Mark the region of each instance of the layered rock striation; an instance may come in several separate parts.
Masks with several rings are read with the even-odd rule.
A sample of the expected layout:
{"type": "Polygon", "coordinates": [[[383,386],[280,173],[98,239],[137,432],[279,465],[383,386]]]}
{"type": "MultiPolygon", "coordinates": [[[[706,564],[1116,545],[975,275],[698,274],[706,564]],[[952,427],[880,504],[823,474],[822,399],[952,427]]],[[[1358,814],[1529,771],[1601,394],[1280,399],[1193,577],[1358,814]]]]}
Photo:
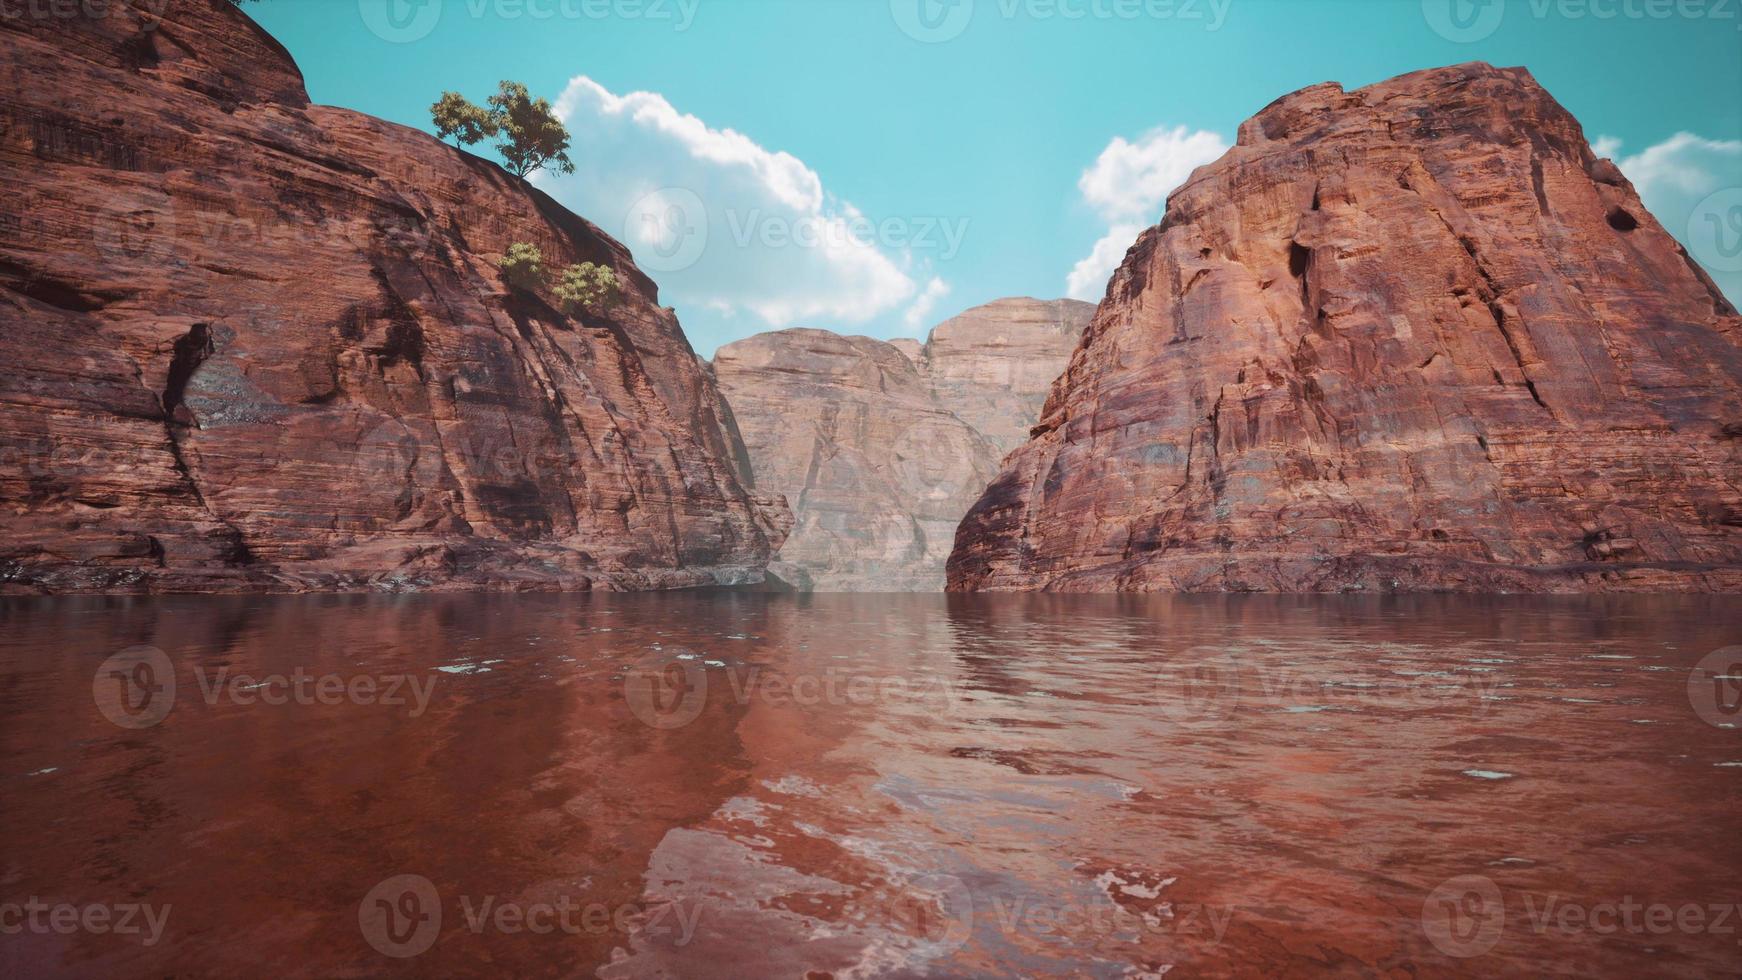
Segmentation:
{"type": "Polygon", "coordinates": [[[1000,457],[1026,437],[1052,380],[1062,370],[1094,307],[1072,300],[1006,299],[973,309],[935,327],[926,343],[840,336],[823,330],[795,329],[763,334],[720,348],[712,366],[746,443],[757,489],[787,496],[796,523],[771,570],[795,588],[829,591],[933,591],[941,589],[957,523],[998,469],[1000,457]]]}
{"type": "Polygon", "coordinates": [[[1742,318],[1652,215],[1614,164],[1594,156],[1578,123],[1523,70],[1472,64],[1412,74],[1356,91],[1321,84],[1282,98],[1242,126],[1236,147],[1173,193],[1164,219],[1131,248],[1034,431],[962,522],[948,569],[956,590],[1160,591],[1549,591],[1742,590],[1742,318]]]}
{"type": "Polygon", "coordinates": [[[166,4],[105,4],[103,16],[0,18],[0,162],[8,189],[0,208],[0,490],[0,589],[13,592],[302,590],[372,588],[655,588],[759,581],[791,518],[781,502],[749,492],[744,452],[707,370],[624,247],[502,168],[407,128],[310,102],[287,52],[225,0],[171,0],[166,4]],[[496,263],[515,241],[536,243],[552,268],[586,260],[611,267],[624,285],[622,302],[602,315],[564,316],[544,297],[508,291],[496,263]]]}

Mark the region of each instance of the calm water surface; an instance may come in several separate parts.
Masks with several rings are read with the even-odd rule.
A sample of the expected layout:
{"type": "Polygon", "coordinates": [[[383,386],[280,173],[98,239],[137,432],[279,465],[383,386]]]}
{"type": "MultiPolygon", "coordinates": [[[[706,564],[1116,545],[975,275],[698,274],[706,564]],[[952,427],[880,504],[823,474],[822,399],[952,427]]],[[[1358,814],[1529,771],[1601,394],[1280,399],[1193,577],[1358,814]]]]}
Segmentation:
{"type": "Polygon", "coordinates": [[[1736,600],[1628,600],[666,595],[53,600],[0,603],[0,969],[8,975],[136,976],[285,974],[761,977],[1375,975],[1730,975],[1742,970],[1742,648],[1742,610],[1736,600]]]}

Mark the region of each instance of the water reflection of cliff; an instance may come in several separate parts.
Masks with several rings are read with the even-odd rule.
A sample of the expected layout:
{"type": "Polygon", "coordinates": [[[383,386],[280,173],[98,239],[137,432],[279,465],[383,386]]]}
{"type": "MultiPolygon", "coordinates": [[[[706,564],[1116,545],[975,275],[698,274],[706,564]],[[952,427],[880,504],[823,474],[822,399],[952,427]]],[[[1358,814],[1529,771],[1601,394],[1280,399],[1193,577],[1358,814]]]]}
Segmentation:
{"type": "Polygon", "coordinates": [[[1423,898],[1450,877],[1492,878],[1516,915],[1492,962],[1525,973],[1567,962],[1673,972],[1721,971],[1735,953],[1714,935],[1651,936],[1651,949],[1589,934],[1545,939],[1523,928],[1524,898],[1717,901],[1732,894],[1742,863],[1735,841],[1734,735],[1689,710],[1688,668],[1737,634],[1735,611],[1702,600],[1566,599],[749,595],[702,594],[331,598],[0,602],[0,818],[6,822],[0,897],[171,906],[160,945],[104,934],[16,934],[0,945],[7,974],[238,973],[271,958],[326,975],[404,973],[646,976],[1160,973],[1171,964],[1219,973],[1456,968],[1422,931],[1423,898]],[[174,709],[155,727],[118,729],[93,706],[92,676],[105,656],[141,643],[172,656],[178,685],[174,709]],[[400,873],[427,876],[439,896],[443,924],[425,953],[384,958],[359,927],[359,902],[377,883],[400,873]],[[247,703],[262,677],[309,675],[432,682],[424,709],[348,695],[331,703],[247,703]],[[521,910],[570,903],[580,929],[540,933],[482,912],[485,902],[521,910]]]}

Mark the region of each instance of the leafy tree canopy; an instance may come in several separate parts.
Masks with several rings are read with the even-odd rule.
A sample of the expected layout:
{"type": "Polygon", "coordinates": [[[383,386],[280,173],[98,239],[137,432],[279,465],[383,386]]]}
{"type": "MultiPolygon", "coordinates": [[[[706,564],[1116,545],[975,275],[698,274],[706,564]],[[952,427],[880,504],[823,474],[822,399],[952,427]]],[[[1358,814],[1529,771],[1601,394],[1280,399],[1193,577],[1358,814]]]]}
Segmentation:
{"type": "Polygon", "coordinates": [[[454,138],[457,144],[474,144],[497,134],[499,129],[498,123],[489,111],[467,100],[457,92],[448,91],[443,93],[440,99],[431,106],[432,118],[440,139],[454,138]]]}
{"type": "Polygon", "coordinates": [[[523,177],[543,167],[559,173],[573,173],[575,168],[566,153],[570,136],[545,98],[531,98],[525,85],[516,82],[502,81],[498,93],[487,100],[502,137],[496,146],[510,170],[523,177]]]}
{"type": "Polygon", "coordinates": [[[487,107],[476,106],[457,92],[444,92],[439,100],[431,106],[432,120],[441,139],[454,138],[457,144],[474,144],[490,138],[497,138],[496,149],[503,159],[505,168],[524,178],[537,170],[546,169],[560,173],[573,173],[575,168],[568,156],[569,134],[545,99],[531,97],[525,84],[503,80],[498,92],[487,99],[487,107]]]}

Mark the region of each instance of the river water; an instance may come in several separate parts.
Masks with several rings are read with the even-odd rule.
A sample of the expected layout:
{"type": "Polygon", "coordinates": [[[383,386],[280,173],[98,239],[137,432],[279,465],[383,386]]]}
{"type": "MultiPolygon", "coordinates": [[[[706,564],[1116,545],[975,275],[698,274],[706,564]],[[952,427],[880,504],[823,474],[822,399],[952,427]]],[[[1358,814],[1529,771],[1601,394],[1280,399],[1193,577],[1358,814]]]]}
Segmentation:
{"type": "Polygon", "coordinates": [[[0,602],[0,971],[9,976],[261,975],[379,975],[831,977],[883,976],[1724,975],[1742,968],[1742,603],[1732,599],[800,596],[684,593],[651,595],[57,599],[0,602]]]}

